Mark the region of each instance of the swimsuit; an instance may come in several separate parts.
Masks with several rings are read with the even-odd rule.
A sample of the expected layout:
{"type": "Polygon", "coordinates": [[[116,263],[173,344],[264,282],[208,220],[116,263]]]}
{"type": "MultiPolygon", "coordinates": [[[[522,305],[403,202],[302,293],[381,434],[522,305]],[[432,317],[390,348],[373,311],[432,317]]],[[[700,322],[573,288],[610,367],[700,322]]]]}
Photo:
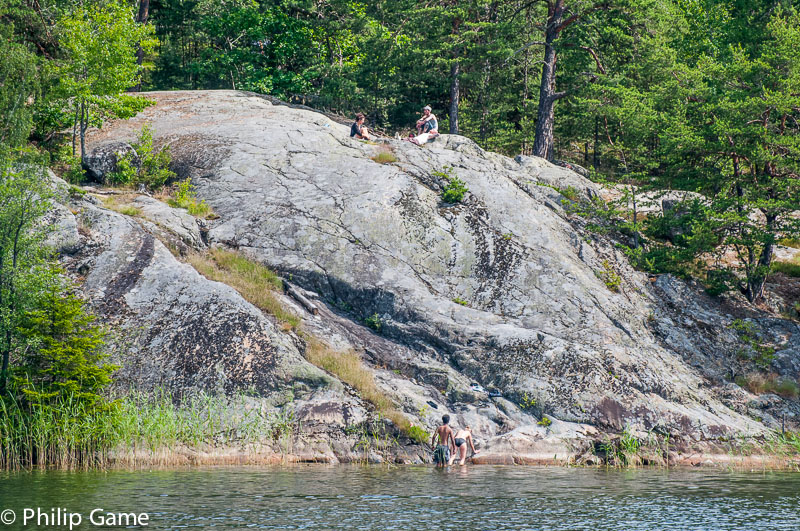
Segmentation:
{"type": "Polygon", "coordinates": [[[438,445],[434,452],[434,461],[435,463],[444,465],[448,464],[450,457],[450,451],[449,446],[442,445],[438,445]]]}
{"type": "Polygon", "coordinates": [[[455,438],[454,440],[456,447],[460,447],[462,445],[466,443],[466,440],[462,438],[455,438]]]}

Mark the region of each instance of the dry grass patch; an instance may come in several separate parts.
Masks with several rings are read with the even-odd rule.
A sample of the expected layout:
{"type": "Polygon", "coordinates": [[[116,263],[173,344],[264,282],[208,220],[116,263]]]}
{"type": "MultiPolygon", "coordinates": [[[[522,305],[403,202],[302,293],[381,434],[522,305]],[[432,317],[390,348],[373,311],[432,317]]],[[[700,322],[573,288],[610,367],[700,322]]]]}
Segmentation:
{"type": "Polygon", "coordinates": [[[797,382],[786,378],[781,379],[776,374],[765,375],[758,373],[752,373],[745,375],[736,377],[735,383],[741,387],[746,389],[752,393],[758,395],[768,393],[773,393],[781,396],[785,398],[797,398],[800,394],[800,388],[797,382]]]}
{"type": "Polygon", "coordinates": [[[138,208],[131,205],[130,202],[137,196],[134,194],[120,194],[116,195],[102,196],[100,198],[104,206],[110,210],[129,216],[137,216],[141,215],[141,210],[138,208]]]}
{"type": "Polygon", "coordinates": [[[800,258],[797,258],[789,262],[779,261],[773,262],[771,268],[773,272],[780,272],[790,277],[800,278],[800,258]]]}
{"type": "Polygon", "coordinates": [[[386,164],[393,163],[398,161],[398,159],[391,147],[386,145],[382,145],[379,149],[377,154],[371,158],[372,160],[378,163],[382,164],[386,164]]]}
{"type": "Polygon", "coordinates": [[[413,426],[407,417],[395,408],[391,400],[378,388],[373,375],[371,371],[365,367],[358,353],[351,351],[337,351],[315,337],[307,336],[306,359],[311,363],[327,371],[357,390],[361,398],[373,404],[381,415],[389,419],[398,429],[418,442],[430,437],[427,433],[417,427],[413,426]]]}
{"type": "Polygon", "coordinates": [[[784,238],[778,241],[779,244],[784,246],[793,248],[800,249],[800,239],[796,238],[784,238]]]}
{"type": "Polygon", "coordinates": [[[276,296],[274,292],[281,290],[283,286],[279,277],[273,272],[264,266],[251,260],[236,252],[219,249],[212,249],[205,255],[192,253],[187,256],[188,263],[207,278],[223,283],[234,288],[249,302],[274,317],[289,329],[297,330],[301,321],[300,317],[293,313],[285,310],[276,296]]]}
{"type": "Polygon", "coordinates": [[[429,434],[420,428],[412,425],[408,418],[396,409],[392,401],[378,388],[373,374],[363,363],[358,353],[351,351],[337,351],[319,339],[301,330],[301,321],[300,317],[284,309],[274,293],[283,288],[282,281],[274,272],[236,252],[219,249],[212,249],[206,254],[191,253],[186,258],[188,263],[207,278],[224,283],[234,288],[247,300],[262,310],[272,315],[285,325],[285,330],[295,330],[307,343],[305,357],[312,364],[323,369],[354,388],[362,399],[374,405],[379,414],[388,419],[401,431],[414,440],[421,442],[430,438],[429,434]]]}

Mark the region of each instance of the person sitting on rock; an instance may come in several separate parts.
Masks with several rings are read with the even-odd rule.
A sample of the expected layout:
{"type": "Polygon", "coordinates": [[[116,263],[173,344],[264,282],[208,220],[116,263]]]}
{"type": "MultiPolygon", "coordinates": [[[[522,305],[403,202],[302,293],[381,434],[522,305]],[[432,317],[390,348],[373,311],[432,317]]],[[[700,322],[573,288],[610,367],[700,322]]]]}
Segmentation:
{"type": "Polygon", "coordinates": [[[365,115],[360,112],[356,114],[355,121],[352,125],[351,128],[350,136],[357,139],[366,140],[370,140],[369,133],[367,127],[363,125],[365,120],[365,115]]]}
{"type": "Polygon", "coordinates": [[[450,465],[455,459],[457,454],[460,459],[459,465],[465,465],[467,450],[467,445],[471,446],[472,455],[478,454],[480,452],[475,449],[472,436],[471,429],[468,425],[463,429],[458,431],[454,437],[454,443],[456,447],[454,454],[450,459],[450,465]]]}
{"type": "Polygon", "coordinates": [[[409,141],[418,145],[423,145],[433,138],[439,136],[438,127],[438,121],[435,115],[430,111],[432,111],[431,107],[426,105],[423,109],[423,115],[416,123],[416,127],[418,134],[415,138],[412,134],[409,138],[409,141]]]}
{"type": "Polygon", "coordinates": [[[433,132],[438,134],[438,121],[436,117],[432,112],[432,108],[426,105],[423,109],[423,115],[416,123],[416,129],[419,134],[426,133],[431,133],[433,132]]]}

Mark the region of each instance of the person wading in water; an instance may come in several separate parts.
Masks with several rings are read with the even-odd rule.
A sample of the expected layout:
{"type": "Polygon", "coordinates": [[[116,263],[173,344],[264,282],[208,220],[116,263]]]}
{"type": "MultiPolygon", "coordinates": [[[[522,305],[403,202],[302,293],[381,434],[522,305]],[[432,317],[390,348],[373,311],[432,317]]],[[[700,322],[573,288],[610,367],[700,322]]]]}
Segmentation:
{"type": "Polygon", "coordinates": [[[442,418],[442,425],[437,428],[433,435],[431,443],[434,448],[434,461],[438,467],[443,467],[450,464],[451,449],[455,452],[455,443],[452,430],[449,425],[450,417],[446,413],[442,418]],[[438,446],[436,443],[438,437],[438,446]]]}
{"type": "Polygon", "coordinates": [[[480,452],[475,449],[470,426],[466,426],[465,428],[458,431],[454,436],[454,444],[458,448],[450,460],[450,465],[456,459],[456,455],[460,458],[459,465],[464,465],[466,460],[467,446],[471,447],[472,455],[478,454],[480,452]]]}

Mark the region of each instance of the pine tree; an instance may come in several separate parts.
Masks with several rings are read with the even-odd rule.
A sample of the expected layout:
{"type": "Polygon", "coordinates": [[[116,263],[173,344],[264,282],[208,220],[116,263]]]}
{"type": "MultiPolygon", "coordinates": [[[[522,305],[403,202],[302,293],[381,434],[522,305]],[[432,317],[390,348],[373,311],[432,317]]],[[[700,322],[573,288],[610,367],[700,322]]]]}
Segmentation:
{"type": "Polygon", "coordinates": [[[24,347],[12,371],[12,386],[30,406],[41,406],[68,400],[82,405],[90,409],[103,403],[102,391],[111,383],[111,373],[119,367],[104,362],[108,356],[103,350],[105,331],[94,323],[95,317],[85,309],[85,302],[72,293],[59,276],[54,276],[45,290],[40,294],[37,308],[25,313],[17,329],[24,347]]]}

